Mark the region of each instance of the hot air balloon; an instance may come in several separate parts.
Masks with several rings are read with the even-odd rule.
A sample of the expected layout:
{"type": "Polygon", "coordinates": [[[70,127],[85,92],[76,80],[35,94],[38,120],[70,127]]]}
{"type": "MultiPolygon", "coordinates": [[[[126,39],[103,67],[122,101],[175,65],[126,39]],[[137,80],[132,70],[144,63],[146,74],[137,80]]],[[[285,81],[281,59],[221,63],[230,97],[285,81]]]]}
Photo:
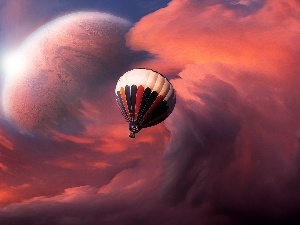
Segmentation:
{"type": "Polygon", "coordinates": [[[157,72],[149,69],[134,69],[127,72],[122,76],[118,80],[115,91],[116,96],[116,100],[122,114],[128,123],[130,132],[129,137],[135,138],[135,134],[139,132],[143,128],[144,128],[156,125],[163,121],[170,115],[174,108],[176,101],[176,96],[172,84],[164,76],[157,72]]]}

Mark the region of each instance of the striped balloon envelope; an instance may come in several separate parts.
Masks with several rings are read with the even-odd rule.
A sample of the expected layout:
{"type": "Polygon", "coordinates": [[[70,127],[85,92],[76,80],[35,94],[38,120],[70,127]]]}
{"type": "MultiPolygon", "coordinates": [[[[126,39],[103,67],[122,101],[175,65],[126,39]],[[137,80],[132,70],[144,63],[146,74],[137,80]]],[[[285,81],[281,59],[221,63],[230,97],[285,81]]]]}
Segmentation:
{"type": "Polygon", "coordinates": [[[137,133],[143,128],[153,126],[165,120],[171,113],[175,107],[176,99],[175,92],[171,83],[164,76],[159,73],[149,69],[134,69],[127,72],[119,78],[115,89],[116,99],[121,112],[124,117],[129,124],[129,128],[130,132],[129,137],[134,138],[136,133],[137,133]]]}

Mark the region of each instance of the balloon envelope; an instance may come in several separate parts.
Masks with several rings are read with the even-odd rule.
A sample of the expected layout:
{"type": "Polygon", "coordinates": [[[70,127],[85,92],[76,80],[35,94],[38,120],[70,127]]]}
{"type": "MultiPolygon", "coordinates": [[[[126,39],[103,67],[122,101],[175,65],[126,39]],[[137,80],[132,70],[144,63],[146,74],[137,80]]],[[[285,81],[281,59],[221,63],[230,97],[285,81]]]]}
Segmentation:
{"type": "Polygon", "coordinates": [[[176,101],[176,96],[172,84],[164,76],[159,73],[149,69],[134,69],[127,72],[122,76],[118,80],[115,91],[117,103],[123,116],[129,124],[129,129],[131,132],[129,137],[135,138],[135,133],[137,133],[143,128],[153,126],[163,121],[170,115],[174,108],[176,101]]]}

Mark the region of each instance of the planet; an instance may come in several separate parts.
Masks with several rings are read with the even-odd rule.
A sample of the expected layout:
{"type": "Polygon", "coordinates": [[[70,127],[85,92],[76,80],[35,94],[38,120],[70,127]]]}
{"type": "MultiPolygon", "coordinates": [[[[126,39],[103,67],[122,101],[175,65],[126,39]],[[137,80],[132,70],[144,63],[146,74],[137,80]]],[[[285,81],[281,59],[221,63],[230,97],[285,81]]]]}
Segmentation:
{"type": "Polygon", "coordinates": [[[91,97],[104,84],[113,76],[119,76],[118,70],[125,66],[128,55],[128,50],[125,45],[125,33],[130,29],[130,23],[126,20],[109,14],[97,12],[77,12],[62,16],[44,25],[27,38],[17,51],[19,58],[21,57],[23,61],[22,65],[15,65],[18,70],[5,74],[3,93],[3,110],[6,118],[13,124],[23,133],[34,133],[52,129],[58,130],[62,127],[66,127],[66,123],[72,124],[72,120],[79,113],[82,99],[91,97]]]}

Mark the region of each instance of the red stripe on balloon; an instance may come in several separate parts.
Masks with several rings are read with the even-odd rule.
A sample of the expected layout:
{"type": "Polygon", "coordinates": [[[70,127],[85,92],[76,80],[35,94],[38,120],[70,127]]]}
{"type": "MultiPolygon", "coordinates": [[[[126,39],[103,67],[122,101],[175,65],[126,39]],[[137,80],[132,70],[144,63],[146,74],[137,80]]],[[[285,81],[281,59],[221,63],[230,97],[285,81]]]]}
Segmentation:
{"type": "Polygon", "coordinates": [[[159,95],[152,104],[151,106],[145,115],[144,115],[142,120],[141,121],[141,125],[145,119],[158,107],[161,105],[164,99],[164,97],[160,95],[159,95]]]}
{"type": "Polygon", "coordinates": [[[141,85],[140,85],[137,90],[136,100],[136,104],[135,115],[134,120],[137,120],[140,107],[140,106],[142,99],[144,91],[144,87],[141,85]]]}

